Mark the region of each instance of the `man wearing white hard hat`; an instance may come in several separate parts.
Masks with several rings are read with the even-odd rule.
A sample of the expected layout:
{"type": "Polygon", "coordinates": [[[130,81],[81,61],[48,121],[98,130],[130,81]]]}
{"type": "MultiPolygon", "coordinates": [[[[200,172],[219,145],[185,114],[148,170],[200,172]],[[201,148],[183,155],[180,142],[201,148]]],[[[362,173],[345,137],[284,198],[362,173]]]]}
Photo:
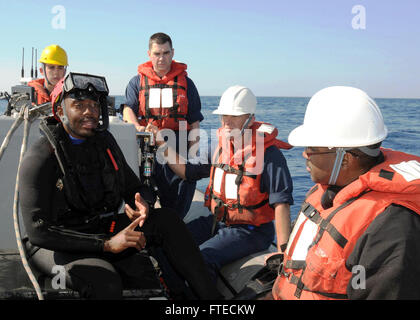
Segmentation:
{"type": "MultiPolygon", "coordinates": [[[[277,139],[277,129],[270,124],[254,121],[257,101],[250,89],[242,86],[234,86],[227,89],[222,95],[218,108],[213,113],[221,116],[221,125],[217,133],[219,144],[209,164],[172,161],[168,162],[172,170],[181,177],[189,181],[194,181],[210,176],[210,181],[205,194],[205,204],[213,214],[206,217],[201,217],[186,224],[199,245],[204,258],[215,278],[222,266],[245,256],[267,249],[274,239],[276,231],[278,251],[284,250],[290,231],[290,206],[293,202],[292,193],[293,189],[292,182],[285,158],[279,148],[290,149],[290,145],[277,139]]],[[[156,129],[150,126],[146,130],[156,129]]]]}
{"type": "Polygon", "coordinates": [[[379,147],[388,134],[379,106],[364,91],[355,88],[335,86],[324,89],[315,94],[308,103],[303,124],[292,131],[289,136],[289,144],[304,147],[303,156],[306,161],[306,168],[315,184],[308,193],[290,236],[279,273],[272,291],[274,299],[420,299],[420,157],[379,147]]]}

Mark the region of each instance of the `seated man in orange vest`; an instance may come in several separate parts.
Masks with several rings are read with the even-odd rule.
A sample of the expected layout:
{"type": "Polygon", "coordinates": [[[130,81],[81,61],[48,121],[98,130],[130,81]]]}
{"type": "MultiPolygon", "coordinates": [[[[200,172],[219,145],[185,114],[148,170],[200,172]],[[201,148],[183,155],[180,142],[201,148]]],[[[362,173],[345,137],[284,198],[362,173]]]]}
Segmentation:
{"type": "MultiPolygon", "coordinates": [[[[195,239],[214,279],[217,278],[220,268],[227,264],[244,257],[267,249],[273,241],[276,231],[278,251],[283,252],[290,233],[290,206],[293,202],[293,185],[285,157],[279,149],[291,149],[290,145],[277,139],[278,130],[270,124],[254,121],[257,101],[250,89],[242,86],[232,86],[223,93],[218,108],[213,113],[221,116],[221,126],[217,132],[219,144],[213,155],[213,159],[202,159],[199,163],[191,161],[186,162],[167,145],[167,159],[170,166],[179,176],[188,181],[195,181],[202,178],[211,177],[205,195],[205,204],[212,214],[198,218],[186,224],[195,239]]],[[[155,126],[149,125],[146,130],[158,134],[155,126]]],[[[159,145],[163,145],[162,137],[158,135],[156,140],[159,145]]]]}
{"type": "MultiPolygon", "coordinates": [[[[173,130],[178,144],[184,143],[187,150],[187,141],[180,140],[180,136],[187,135],[191,129],[199,128],[199,124],[204,118],[201,112],[201,101],[197,90],[193,82],[187,75],[187,65],[173,60],[174,52],[171,38],[163,33],[157,33],[150,36],[148,55],[151,60],[138,66],[138,74],[131,79],[126,88],[123,116],[124,120],[135,125],[137,131],[144,131],[147,124],[151,123],[161,129],[173,130]]],[[[159,192],[161,206],[173,208],[181,218],[185,217],[190,207],[195,190],[196,182],[184,181],[175,175],[167,165],[156,163],[153,173],[153,177],[159,192]]]]}
{"type": "Polygon", "coordinates": [[[420,299],[420,254],[419,250],[420,236],[420,157],[379,147],[388,134],[380,110],[374,101],[361,89],[337,86],[323,89],[314,95],[308,103],[303,124],[292,131],[289,136],[289,141],[292,145],[305,147],[303,153],[307,170],[316,184],[308,193],[290,236],[272,293],[275,299],[420,299]]]}
{"type": "Polygon", "coordinates": [[[36,103],[37,105],[45,103],[50,101],[50,94],[59,80],[60,80],[65,76],[68,63],[67,55],[64,49],[57,45],[53,44],[46,47],[43,51],[40,58],[39,62],[41,63],[40,72],[44,77],[44,78],[37,79],[29,82],[28,85],[34,87],[35,91],[36,103]]]}

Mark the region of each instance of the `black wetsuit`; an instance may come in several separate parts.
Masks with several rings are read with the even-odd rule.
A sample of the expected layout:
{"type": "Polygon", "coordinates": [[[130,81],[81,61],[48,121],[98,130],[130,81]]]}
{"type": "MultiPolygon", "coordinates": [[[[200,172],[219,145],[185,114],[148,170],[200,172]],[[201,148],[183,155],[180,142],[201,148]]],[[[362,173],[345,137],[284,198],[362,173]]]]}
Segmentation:
{"type": "MultiPolygon", "coordinates": [[[[46,138],[43,137],[28,149],[23,160],[20,173],[20,204],[25,227],[29,240],[26,244],[33,264],[44,273],[53,275],[52,268],[56,265],[64,265],[66,272],[66,285],[79,291],[85,298],[121,298],[124,282],[131,274],[141,274],[142,265],[136,249],[128,249],[118,254],[103,253],[104,241],[126,227],[130,222],[124,213],[103,218],[93,212],[83,212],[74,207],[65,192],[65,185],[62,172],[51,145],[46,138]],[[116,222],[115,229],[111,234],[110,229],[112,221],[116,222]]],[[[137,191],[147,198],[147,190],[142,190],[140,181],[128,165],[118,145],[106,141],[115,141],[108,131],[79,145],[73,145],[61,126],[61,135],[58,135],[63,143],[74,167],[78,169],[79,189],[91,208],[99,208],[104,203],[108,205],[108,197],[123,200],[135,209],[134,196],[137,191]],[[102,173],[107,169],[92,141],[104,136],[105,146],[109,148],[119,164],[118,172],[119,176],[119,186],[106,187],[104,181],[110,179],[102,173]],[[87,171],[86,164],[91,165],[87,171]]],[[[200,253],[185,225],[174,212],[168,209],[151,209],[148,217],[141,230],[145,233],[148,251],[161,250],[171,265],[187,282],[198,298],[203,299],[221,298],[208,274],[200,253]]]]}

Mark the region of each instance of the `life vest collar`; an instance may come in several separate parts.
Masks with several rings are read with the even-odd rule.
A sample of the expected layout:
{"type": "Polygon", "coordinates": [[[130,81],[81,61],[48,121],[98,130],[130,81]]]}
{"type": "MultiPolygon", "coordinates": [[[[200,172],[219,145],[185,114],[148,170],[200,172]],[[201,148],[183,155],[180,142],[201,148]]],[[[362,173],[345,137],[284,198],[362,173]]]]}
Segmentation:
{"type": "Polygon", "coordinates": [[[400,164],[403,156],[407,159],[405,163],[418,158],[402,152],[381,148],[381,152],[384,154],[385,161],[377,165],[347,186],[340,190],[334,200],[334,204],[338,203],[342,203],[366,190],[370,190],[384,193],[403,194],[408,197],[415,196],[420,196],[420,183],[410,183],[400,174],[396,174],[395,170],[391,166],[400,164]]]}
{"type": "Polygon", "coordinates": [[[29,82],[27,84],[35,89],[37,105],[42,104],[50,101],[50,97],[48,92],[46,88],[45,87],[45,79],[40,78],[42,79],[36,79],[29,82]]]}
{"type": "Polygon", "coordinates": [[[187,70],[187,65],[183,63],[172,61],[170,70],[167,74],[162,77],[159,77],[156,73],[153,68],[153,65],[151,61],[142,64],[138,66],[138,73],[141,75],[147,76],[147,77],[156,82],[161,82],[165,83],[172,80],[177,76],[181,76],[179,75],[185,76],[187,75],[186,68],[187,70]]]}
{"type": "MultiPolygon", "coordinates": [[[[259,163],[256,159],[258,153],[264,152],[266,148],[273,145],[280,149],[289,149],[293,147],[286,142],[276,139],[278,132],[277,128],[269,124],[261,122],[255,121],[250,128],[251,132],[247,131],[236,141],[235,139],[232,140],[224,134],[222,127],[218,129],[217,134],[219,141],[219,146],[222,150],[219,150],[222,163],[228,164],[233,167],[237,167],[247,161],[249,165],[250,163],[255,165],[259,163]],[[236,143],[240,144],[236,149],[234,145],[236,143]]],[[[255,168],[254,171],[260,171],[262,168],[255,168]]],[[[253,166],[247,166],[251,168],[253,166]]]]}

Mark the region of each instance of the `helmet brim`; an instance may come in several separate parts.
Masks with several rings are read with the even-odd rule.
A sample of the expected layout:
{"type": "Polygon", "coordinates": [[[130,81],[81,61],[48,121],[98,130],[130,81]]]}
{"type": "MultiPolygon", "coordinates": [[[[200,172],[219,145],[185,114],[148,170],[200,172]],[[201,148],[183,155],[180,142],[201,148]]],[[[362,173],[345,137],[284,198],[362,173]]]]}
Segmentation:
{"type": "Polygon", "coordinates": [[[229,111],[216,109],[211,113],[218,115],[224,115],[239,116],[243,115],[250,114],[250,113],[241,112],[230,110],[229,111]]]}
{"type": "Polygon", "coordinates": [[[301,147],[327,147],[331,148],[336,147],[353,148],[372,145],[378,143],[382,141],[386,138],[388,131],[386,126],[384,125],[382,132],[382,135],[375,135],[375,136],[365,140],[362,144],[359,140],[352,141],[349,139],[343,139],[343,137],[339,135],[334,135],[333,130],[330,135],[326,137],[320,130],[315,130],[304,125],[301,125],[291,131],[288,137],[288,141],[292,146],[301,147]],[[343,141],[347,141],[344,144],[343,141]]]}
{"type": "Polygon", "coordinates": [[[52,59],[46,60],[42,59],[42,61],[40,58],[39,62],[43,64],[54,65],[62,66],[67,67],[68,67],[68,65],[66,62],[65,64],[62,62],[55,60],[50,60],[52,59]]]}

